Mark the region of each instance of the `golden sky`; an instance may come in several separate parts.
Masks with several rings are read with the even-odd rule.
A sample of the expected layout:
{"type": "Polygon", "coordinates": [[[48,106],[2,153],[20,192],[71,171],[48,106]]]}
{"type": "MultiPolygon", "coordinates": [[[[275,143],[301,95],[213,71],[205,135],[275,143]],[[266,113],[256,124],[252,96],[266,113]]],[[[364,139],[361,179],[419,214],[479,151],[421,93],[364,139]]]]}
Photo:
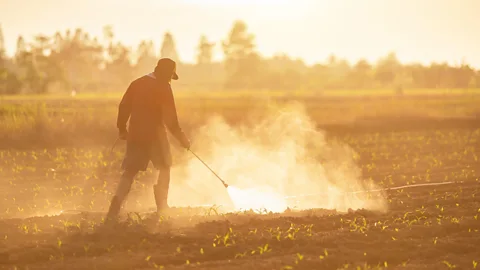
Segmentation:
{"type": "MultiPolygon", "coordinates": [[[[130,46],[136,46],[141,39],[152,39],[158,49],[164,31],[172,31],[182,61],[193,62],[200,34],[205,34],[212,41],[224,40],[235,19],[243,19],[255,35],[258,49],[262,54],[269,56],[278,52],[284,52],[294,57],[300,57],[307,63],[323,61],[332,53],[353,62],[363,58],[374,61],[391,51],[395,51],[402,62],[414,62],[429,63],[433,61],[458,64],[463,60],[480,69],[480,0],[275,0],[81,0],[0,0],[0,23],[3,27],[8,53],[13,53],[17,36],[21,34],[28,39],[37,33],[52,34],[58,30],[80,27],[100,37],[104,25],[111,24],[118,39],[130,46]]],[[[221,58],[221,46],[216,46],[217,59],[221,58]]]]}

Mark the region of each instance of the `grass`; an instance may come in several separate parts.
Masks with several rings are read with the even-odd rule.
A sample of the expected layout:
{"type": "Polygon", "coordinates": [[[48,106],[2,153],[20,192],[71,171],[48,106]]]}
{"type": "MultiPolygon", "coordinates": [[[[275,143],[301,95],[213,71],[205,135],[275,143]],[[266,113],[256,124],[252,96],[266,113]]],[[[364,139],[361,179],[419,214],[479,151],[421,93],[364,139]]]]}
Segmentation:
{"type": "MultiPolygon", "coordinates": [[[[379,97],[342,99],[330,98],[311,99],[302,94],[300,100],[319,127],[324,128],[330,138],[344,142],[355,150],[354,158],[365,181],[372,181],[382,188],[438,182],[455,182],[445,185],[394,189],[381,193],[368,193],[365,197],[385,196],[389,211],[379,212],[363,209],[348,211],[341,209],[315,209],[258,214],[251,211],[224,213],[219,206],[201,207],[179,207],[159,220],[139,209],[149,209],[154,205],[150,193],[154,172],[150,169],[138,177],[127,202],[122,223],[104,227],[102,220],[120,173],[118,169],[124,149],[121,145],[110,155],[111,141],[116,137],[115,122],[117,98],[43,98],[32,101],[21,98],[11,98],[0,104],[1,124],[0,177],[4,184],[0,190],[0,268],[13,269],[322,269],[478,269],[479,256],[476,248],[480,243],[479,156],[480,122],[461,119],[478,113],[479,96],[472,95],[390,98],[379,97]]],[[[245,112],[251,110],[262,116],[262,101],[250,102],[240,99],[227,99],[228,95],[198,99],[180,97],[177,101],[180,117],[190,135],[211,115],[221,114],[233,125],[244,122],[245,112]]],[[[172,183],[172,190],[181,190],[184,197],[194,194],[196,188],[177,177],[172,183]]],[[[174,151],[175,162],[180,164],[184,154],[174,151]]],[[[326,199],[316,195],[316,201],[326,199]]]]}
{"type": "MultiPolygon", "coordinates": [[[[456,125],[462,125],[466,117],[471,117],[479,114],[480,95],[441,95],[423,96],[407,95],[403,97],[385,96],[377,93],[370,96],[354,96],[350,98],[327,96],[312,96],[305,92],[292,97],[286,96],[287,92],[272,93],[258,91],[253,98],[251,90],[248,95],[243,92],[215,92],[199,93],[184,91],[176,92],[179,118],[185,130],[189,133],[205,123],[206,119],[214,115],[220,115],[230,123],[235,125],[246,122],[245,115],[255,113],[261,117],[267,103],[276,103],[280,104],[294,100],[304,104],[309,114],[320,128],[331,130],[332,125],[346,126],[368,121],[369,125],[374,122],[407,121],[421,122],[427,118],[443,119],[452,122],[459,120],[456,125]]],[[[0,104],[0,147],[18,147],[22,148],[82,145],[109,144],[115,139],[116,131],[115,123],[117,108],[121,93],[113,93],[102,95],[85,93],[74,98],[57,95],[39,97],[33,96],[7,97],[0,104]]]]}
{"type": "MultiPolygon", "coordinates": [[[[175,94],[177,98],[199,97],[204,98],[234,98],[255,97],[268,98],[273,97],[277,98],[281,97],[296,98],[321,96],[328,97],[345,97],[372,96],[396,96],[395,92],[389,89],[351,89],[323,90],[313,91],[310,89],[301,89],[293,91],[285,91],[281,90],[277,91],[267,90],[269,91],[255,90],[202,90],[200,91],[180,88],[180,90],[176,90],[175,94]]],[[[0,96],[0,100],[48,100],[71,99],[83,99],[87,100],[106,99],[116,99],[121,98],[122,92],[113,92],[101,93],[91,92],[77,93],[73,96],[67,92],[65,93],[43,94],[35,94],[16,96],[0,96]]],[[[404,89],[404,95],[409,96],[440,96],[477,95],[480,93],[480,89],[404,89]]]]}

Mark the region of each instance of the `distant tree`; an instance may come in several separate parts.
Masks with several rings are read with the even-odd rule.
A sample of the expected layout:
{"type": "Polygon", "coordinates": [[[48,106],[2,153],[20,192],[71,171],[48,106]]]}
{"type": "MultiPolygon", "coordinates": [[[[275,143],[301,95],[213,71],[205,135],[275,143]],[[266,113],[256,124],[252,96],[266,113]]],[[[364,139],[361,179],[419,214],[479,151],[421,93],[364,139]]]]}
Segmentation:
{"type": "Polygon", "coordinates": [[[41,80],[40,75],[35,64],[34,55],[34,51],[30,49],[22,35],[17,38],[15,57],[14,55],[14,62],[16,66],[16,70],[19,78],[23,81],[23,85],[30,91],[38,90],[39,85],[41,80]]]}
{"type": "Polygon", "coordinates": [[[20,80],[18,76],[15,71],[9,68],[12,63],[8,58],[5,51],[5,46],[2,26],[0,24],[0,95],[8,94],[6,95],[16,94],[20,93],[22,85],[20,80]]]}
{"type": "Polygon", "coordinates": [[[90,89],[101,80],[100,68],[103,61],[103,48],[96,38],[91,38],[90,35],[81,29],[76,29],[73,31],[67,29],[63,35],[59,32],[55,33],[51,40],[51,53],[50,58],[52,62],[51,69],[57,75],[55,80],[62,85],[63,90],[71,91],[73,90],[77,91],[85,89],[90,89]]]}
{"type": "MultiPolygon", "coordinates": [[[[180,63],[185,79],[198,87],[208,89],[216,87],[254,89],[274,89],[291,90],[304,88],[319,91],[326,89],[351,88],[388,88],[397,90],[398,95],[408,88],[469,88],[480,87],[480,71],[463,62],[459,65],[451,65],[447,63],[433,63],[426,65],[416,63],[410,64],[402,64],[393,52],[381,58],[374,65],[362,59],[352,65],[332,54],[325,61],[308,66],[301,59],[293,59],[283,53],[265,59],[256,51],[255,36],[249,32],[246,24],[241,21],[235,21],[226,37],[221,43],[224,59],[223,63],[213,61],[214,43],[209,41],[206,36],[201,36],[196,50],[196,64],[180,63]]],[[[116,40],[112,25],[105,26],[99,40],[81,29],[68,29],[49,35],[38,34],[28,39],[18,36],[17,47],[13,57],[8,57],[5,52],[5,42],[0,24],[0,94],[14,94],[24,92],[42,93],[53,90],[112,90],[124,89],[125,85],[134,77],[151,71],[156,62],[158,53],[155,49],[152,41],[141,41],[135,51],[116,40]]],[[[160,56],[179,60],[173,35],[167,31],[164,35],[160,50],[160,56]]]]}
{"type": "Polygon", "coordinates": [[[111,25],[107,25],[102,28],[103,36],[103,37],[106,44],[105,45],[107,46],[111,44],[113,44],[114,37],[114,33],[113,26],[111,25]]]}
{"type": "Polygon", "coordinates": [[[307,75],[306,85],[309,89],[313,89],[317,91],[322,91],[322,90],[327,88],[327,86],[330,75],[329,69],[327,65],[319,63],[317,63],[310,67],[308,71],[307,70],[307,75]]]}
{"type": "Polygon", "coordinates": [[[253,34],[248,33],[246,24],[241,21],[236,21],[233,26],[228,36],[227,40],[222,42],[222,46],[225,57],[225,67],[228,75],[226,86],[233,88],[238,88],[254,86],[258,81],[261,76],[261,58],[255,50],[254,38],[253,34]]]}
{"type": "Polygon", "coordinates": [[[325,79],[324,86],[327,88],[333,89],[344,88],[349,87],[348,82],[348,77],[350,73],[351,69],[349,63],[345,60],[339,58],[333,54],[328,57],[326,66],[328,75],[325,79]]]}
{"type": "Polygon", "coordinates": [[[396,79],[396,77],[401,70],[401,65],[395,53],[391,52],[385,57],[380,59],[377,64],[376,69],[375,75],[375,79],[379,82],[384,86],[393,86],[396,79]]]}
{"type": "Polygon", "coordinates": [[[471,68],[468,64],[464,63],[459,67],[455,69],[456,76],[455,85],[456,88],[462,88],[464,89],[473,87],[474,83],[475,75],[475,70],[471,68]]]}
{"type": "Polygon", "coordinates": [[[363,88],[367,88],[372,86],[372,83],[373,69],[372,65],[368,63],[368,61],[364,59],[361,59],[354,65],[351,71],[349,78],[351,80],[353,88],[354,87],[363,88]]]}
{"type": "Polygon", "coordinates": [[[454,87],[455,83],[455,73],[447,63],[431,63],[431,65],[427,67],[420,66],[418,72],[423,73],[424,85],[423,87],[430,88],[449,87],[454,87]]]}
{"type": "Polygon", "coordinates": [[[57,62],[51,61],[53,60],[50,56],[51,50],[50,37],[43,35],[38,35],[34,37],[34,41],[31,45],[32,61],[31,65],[28,69],[28,75],[30,79],[30,91],[36,93],[46,93],[50,84],[54,81],[58,75],[58,70],[56,66],[57,62]]]}
{"type": "Polygon", "coordinates": [[[409,64],[404,67],[406,73],[410,75],[412,82],[411,86],[414,87],[421,88],[425,88],[427,83],[427,76],[426,69],[423,65],[419,64],[409,64]]]}
{"type": "Polygon", "coordinates": [[[103,27],[103,42],[104,50],[102,47],[98,42],[99,41],[91,42],[98,45],[101,53],[103,49],[103,57],[98,58],[98,62],[101,70],[102,78],[98,79],[102,81],[102,84],[106,84],[114,88],[122,87],[124,85],[133,78],[135,71],[132,63],[133,57],[132,51],[130,48],[115,40],[115,36],[113,28],[110,24],[103,27]]]}
{"type": "Polygon", "coordinates": [[[130,80],[133,75],[133,66],[130,61],[131,55],[131,50],[118,41],[117,43],[109,47],[108,53],[109,53],[111,60],[109,63],[107,63],[106,69],[109,73],[111,78],[116,82],[122,85],[126,84],[130,80]]]}
{"type": "Polygon", "coordinates": [[[167,31],[164,35],[163,41],[161,46],[160,55],[161,58],[170,58],[175,61],[179,63],[179,57],[176,49],[176,45],[172,34],[168,32],[167,31]]]}
{"type": "Polygon", "coordinates": [[[213,49],[215,45],[215,43],[211,42],[208,41],[206,36],[202,35],[200,38],[199,44],[197,48],[198,52],[197,57],[197,65],[203,65],[210,64],[212,63],[213,53],[213,49]]]}
{"type": "Polygon", "coordinates": [[[11,95],[20,94],[22,89],[22,82],[18,76],[13,72],[9,70],[4,68],[0,68],[0,95],[4,94],[7,95],[11,95]]]}
{"type": "MultiPolygon", "coordinates": [[[[202,35],[199,40],[196,50],[196,63],[191,67],[192,69],[190,80],[194,81],[195,85],[198,87],[203,87],[208,88],[214,85],[218,86],[217,87],[223,83],[223,77],[218,75],[223,71],[223,66],[219,63],[213,63],[213,50],[215,46],[215,42],[209,42],[206,36],[202,35]]],[[[188,72],[185,64],[182,68],[182,72],[188,72]]]]}
{"type": "Polygon", "coordinates": [[[5,53],[4,39],[1,24],[0,26],[0,94],[4,94],[7,90],[7,86],[6,83],[9,71],[6,68],[6,61],[4,53],[5,53]]]}
{"type": "Polygon", "coordinates": [[[37,66],[31,62],[31,64],[27,65],[25,73],[25,77],[24,79],[27,89],[28,87],[29,92],[38,93],[42,93],[46,90],[45,85],[42,80],[42,76],[39,71],[37,66]]]}
{"type": "Polygon", "coordinates": [[[26,59],[27,50],[27,46],[23,36],[19,36],[17,39],[15,56],[14,57],[16,64],[20,65],[25,64],[24,62],[26,59]]]}
{"type": "Polygon", "coordinates": [[[308,77],[308,68],[302,60],[298,59],[293,59],[284,53],[278,53],[269,58],[262,59],[262,76],[258,85],[263,89],[268,89],[287,90],[296,89],[307,85],[303,83],[308,77]]]}
{"type": "MultiPolygon", "coordinates": [[[[474,86],[472,87],[479,88],[480,88],[480,70],[477,70],[475,73],[473,81],[474,81],[474,86]]],[[[473,82],[472,83],[473,85],[473,82]]]]}
{"type": "Polygon", "coordinates": [[[114,43],[114,37],[115,37],[114,33],[113,26],[109,25],[105,25],[102,30],[103,34],[103,45],[105,48],[105,52],[106,52],[104,56],[104,65],[107,65],[105,64],[111,61],[111,59],[110,53],[113,49],[114,43]]]}
{"type": "Polygon", "coordinates": [[[64,39],[61,34],[61,33],[57,31],[54,35],[52,41],[52,51],[55,52],[61,52],[64,47],[64,39]]]}
{"type": "Polygon", "coordinates": [[[147,73],[152,71],[155,65],[157,60],[155,55],[155,51],[153,41],[142,41],[139,45],[137,49],[137,61],[136,66],[135,68],[137,73],[140,74],[147,73]]]}
{"type": "Polygon", "coordinates": [[[288,69],[294,69],[301,72],[305,72],[308,69],[304,62],[300,59],[294,59],[290,58],[287,54],[283,53],[278,53],[269,58],[264,60],[266,63],[269,70],[284,71],[288,69]]]}
{"type": "Polygon", "coordinates": [[[3,60],[4,62],[6,59],[6,54],[5,43],[4,38],[2,25],[0,25],[0,64],[3,64],[3,60]]]}

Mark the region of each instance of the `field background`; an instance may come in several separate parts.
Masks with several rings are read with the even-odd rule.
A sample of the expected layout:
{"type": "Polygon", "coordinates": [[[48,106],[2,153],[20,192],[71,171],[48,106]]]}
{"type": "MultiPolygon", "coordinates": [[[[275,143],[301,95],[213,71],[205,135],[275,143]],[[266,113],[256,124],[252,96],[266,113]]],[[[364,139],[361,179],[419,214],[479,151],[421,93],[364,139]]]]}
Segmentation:
{"type": "Polygon", "coordinates": [[[268,269],[480,269],[480,181],[480,61],[478,51],[478,1],[423,1],[392,1],[347,1],[319,1],[275,1],[275,7],[265,1],[157,1],[131,2],[39,0],[0,0],[0,227],[0,269],[268,269]],[[117,224],[104,224],[104,216],[119,180],[126,142],[117,140],[116,118],[120,99],[132,81],[154,71],[160,58],[174,59],[180,80],[172,82],[180,124],[192,143],[191,149],[231,185],[227,190],[207,168],[170,136],[174,164],[169,192],[170,212],[158,218],[152,214],[155,209],[152,187],[158,174],[150,167],[136,178],[117,224]],[[269,203],[264,209],[248,210],[264,203],[269,203]],[[242,211],[227,211],[233,205],[242,211]]]}
{"type": "MultiPolygon", "coordinates": [[[[303,104],[311,117],[320,128],[330,129],[335,127],[344,128],[362,129],[365,124],[374,124],[377,128],[395,129],[439,122],[449,125],[468,125],[475,123],[479,113],[480,89],[461,90],[457,89],[414,89],[405,91],[405,95],[399,96],[390,90],[336,90],[319,92],[311,91],[194,91],[183,90],[175,92],[178,114],[183,127],[187,132],[205,123],[211,115],[220,115],[230,123],[245,123],[245,114],[259,110],[269,103],[283,104],[293,101],[303,104]],[[396,121],[399,125],[384,125],[396,121]]],[[[108,146],[115,140],[117,133],[115,126],[117,107],[123,93],[85,93],[73,96],[67,94],[45,95],[1,96],[0,114],[2,118],[1,145],[23,147],[38,143],[38,147],[50,146],[58,146],[69,143],[77,145],[85,143],[108,146]]]]}
{"type": "MultiPolygon", "coordinates": [[[[386,197],[388,208],[386,213],[367,210],[348,211],[340,206],[336,209],[320,209],[261,215],[253,213],[220,214],[217,208],[179,208],[177,213],[156,225],[146,216],[131,215],[117,227],[105,230],[100,224],[120,173],[118,169],[124,149],[121,143],[110,156],[109,152],[118,133],[115,127],[117,108],[122,93],[99,94],[10,96],[0,98],[0,177],[2,184],[0,191],[0,269],[160,269],[325,269],[475,269],[480,258],[477,247],[480,243],[479,199],[480,153],[480,90],[426,90],[416,89],[399,96],[389,90],[353,90],[313,92],[212,91],[203,92],[182,90],[175,93],[180,122],[195,146],[196,132],[212,115],[221,115],[232,127],[248,122],[245,116],[252,112],[261,118],[267,104],[287,104],[294,101],[303,104],[318,128],[325,131],[328,143],[338,141],[349,145],[355,152],[362,179],[373,181],[382,188],[442,182],[446,185],[403,188],[368,195],[386,197]],[[85,213],[63,212],[74,208],[85,213]]],[[[153,207],[153,202],[142,206],[137,199],[142,190],[151,189],[152,169],[139,176],[126,207],[133,210],[153,207]]],[[[172,138],[174,162],[181,163],[187,154],[182,152],[172,138]]],[[[172,179],[172,182],[181,183],[183,179],[172,179]]]]}

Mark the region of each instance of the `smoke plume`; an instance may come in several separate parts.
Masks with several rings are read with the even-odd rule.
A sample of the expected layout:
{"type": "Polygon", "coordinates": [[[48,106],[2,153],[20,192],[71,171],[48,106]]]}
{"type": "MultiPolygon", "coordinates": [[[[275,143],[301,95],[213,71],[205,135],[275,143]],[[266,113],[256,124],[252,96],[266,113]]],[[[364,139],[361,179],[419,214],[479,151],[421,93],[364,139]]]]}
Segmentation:
{"type": "Polygon", "coordinates": [[[192,150],[202,158],[230,187],[226,189],[221,183],[201,162],[191,155],[173,168],[169,204],[175,206],[220,205],[224,210],[263,209],[275,212],[283,212],[287,207],[300,209],[317,208],[335,209],[343,211],[349,208],[354,209],[362,208],[376,210],[385,210],[385,202],[379,194],[358,193],[354,194],[344,194],[345,192],[360,191],[378,188],[362,179],[359,167],[354,160],[354,151],[347,145],[332,141],[327,141],[326,132],[317,129],[301,104],[294,103],[282,106],[270,105],[262,112],[245,113],[246,124],[231,126],[220,116],[209,118],[206,124],[193,133],[192,150]]]}

